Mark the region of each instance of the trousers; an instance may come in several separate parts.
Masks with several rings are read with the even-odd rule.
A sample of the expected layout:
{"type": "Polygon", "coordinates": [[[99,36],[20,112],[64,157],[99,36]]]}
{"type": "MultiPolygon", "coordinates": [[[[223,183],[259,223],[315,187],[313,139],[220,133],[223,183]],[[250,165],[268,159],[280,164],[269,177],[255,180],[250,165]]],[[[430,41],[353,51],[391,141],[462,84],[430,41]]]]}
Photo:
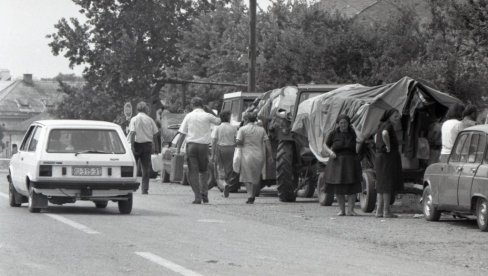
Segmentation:
{"type": "Polygon", "coordinates": [[[133,151],[134,156],[136,160],[136,163],[140,161],[142,173],[142,182],[141,186],[142,192],[147,192],[149,188],[149,183],[151,164],[151,160],[152,144],[151,142],[141,143],[134,142],[133,151]]]}
{"type": "Polygon", "coordinates": [[[188,170],[188,179],[195,196],[195,200],[200,200],[208,197],[208,167],[209,145],[207,144],[188,143],[186,146],[186,150],[188,170]]]}

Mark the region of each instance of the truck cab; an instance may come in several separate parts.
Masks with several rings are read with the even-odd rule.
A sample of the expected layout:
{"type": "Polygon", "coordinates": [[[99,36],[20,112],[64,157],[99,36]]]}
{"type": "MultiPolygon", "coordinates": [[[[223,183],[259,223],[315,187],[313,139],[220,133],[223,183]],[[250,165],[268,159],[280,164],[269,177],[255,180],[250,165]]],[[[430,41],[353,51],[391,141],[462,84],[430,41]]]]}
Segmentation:
{"type": "Polygon", "coordinates": [[[229,111],[231,114],[230,122],[232,125],[239,126],[243,118],[242,117],[243,112],[253,103],[256,98],[262,95],[262,93],[254,92],[242,92],[240,91],[238,92],[227,93],[223,95],[223,101],[222,108],[221,112],[225,111],[229,111]]]}

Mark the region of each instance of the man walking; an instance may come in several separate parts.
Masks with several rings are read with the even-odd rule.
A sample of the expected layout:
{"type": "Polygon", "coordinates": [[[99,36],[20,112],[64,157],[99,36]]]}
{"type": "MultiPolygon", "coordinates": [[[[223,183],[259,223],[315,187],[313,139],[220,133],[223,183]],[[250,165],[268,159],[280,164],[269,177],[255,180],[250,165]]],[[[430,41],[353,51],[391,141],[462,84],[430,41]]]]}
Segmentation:
{"type": "Polygon", "coordinates": [[[195,200],[191,203],[195,204],[208,203],[208,166],[209,146],[211,142],[211,126],[220,124],[220,119],[209,112],[205,112],[202,99],[198,97],[194,97],[191,101],[192,112],[188,113],[185,117],[179,129],[181,134],[177,144],[177,154],[181,153],[180,152],[182,144],[186,137],[186,150],[189,181],[195,196],[195,200]]]}
{"type": "Polygon", "coordinates": [[[149,108],[145,102],[142,101],[137,104],[136,109],[138,113],[136,116],[131,119],[129,126],[129,139],[131,143],[132,150],[137,163],[140,160],[142,172],[142,194],[148,194],[149,184],[149,178],[151,166],[151,157],[153,136],[159,131],[153,119],[147,115],[149,112],[149,108]]]}

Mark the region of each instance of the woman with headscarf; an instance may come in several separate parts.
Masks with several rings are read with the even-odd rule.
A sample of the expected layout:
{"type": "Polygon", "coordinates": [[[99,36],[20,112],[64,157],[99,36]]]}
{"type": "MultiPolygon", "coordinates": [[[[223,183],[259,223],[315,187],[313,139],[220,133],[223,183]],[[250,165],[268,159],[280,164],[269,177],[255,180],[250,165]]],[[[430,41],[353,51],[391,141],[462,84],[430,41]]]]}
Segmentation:
{"type": "Polygon", "coordinates": [[[261,175],[264,165],[266,147],[270,147],[268,137],[263,127],[256,124],[257,118],[257,112],[251,112],[246,114],[246,118],[247,124],[242,127],[238,130],[236,143],[241,149],[240,178],[239,176],[239,181],[245,183],[248,197],[247,204],[253,204],[255,199],[256,193],[259,191],[261,175]]]}
{"type": "Polygon", "coordinates": [[[390,207],[391,197],[394,196],[395,192],[403,188],[403,181],[401,157],[399,150],[399,143],[394,129],[393,122],[398,122],[400,118],[400,113],[395,109],[390,109],[384,113],[380,120],[380,124],[375,137],[375,143],[376,151],[375,160],[376,180],[377,202],[376,217],[393,218],[398,216],[392,214],[390,207]]]}
{"type": "Polygon", "coordinates": [[[335,194],[340,208],[339,216],[347,215],[352,216],[356,215],[354,208],[357,193],[361,192],[361,167],[357,152],[356,134],[351,125],[350,117],[346,115],[341,115],[336,119],[337,128],[330,133],[326,140],[325,150],[329,155],[329,160],[326,166],[325,171],[326,187],[325,192],[335,194]],[[346,213],[345,202],[345,196],[348,195],[348,208],[346,213]]]}

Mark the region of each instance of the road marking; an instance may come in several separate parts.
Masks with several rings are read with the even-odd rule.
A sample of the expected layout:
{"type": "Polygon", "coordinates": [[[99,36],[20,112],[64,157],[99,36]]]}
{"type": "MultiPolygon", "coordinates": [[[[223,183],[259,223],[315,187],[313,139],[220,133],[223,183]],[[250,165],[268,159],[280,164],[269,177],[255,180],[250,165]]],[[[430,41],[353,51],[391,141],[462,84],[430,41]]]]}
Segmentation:
{"type": "Polygon", "coordinates": [[[170,261],[149,252],[135,252],[135,254],[162,266],[172,271],[180,274],[186,276],[201,276],[203,275],[196,272],[195,272],[170,261]]]}
{"type": "Polygon", "coordinates": [[[198,222],[209,223],[224,223],[224,221],[223,220],[211,219],[199,219],[198,222]]]}
{"type": "Polygon", "coordinates": [[[86,226],[76,222],[63,217],[59,215],[51,214],[45,214],[45,215],[50,217],[61,222],[66,224],[74,228],[84,232],[88,234],[98,234],[100,233],[86,226]]]}
{"type": "Polygon", "coordinates": [[[10,197],[8,195],[0,192],[0,196],[5,198],[7,199],[10,197]]]}

